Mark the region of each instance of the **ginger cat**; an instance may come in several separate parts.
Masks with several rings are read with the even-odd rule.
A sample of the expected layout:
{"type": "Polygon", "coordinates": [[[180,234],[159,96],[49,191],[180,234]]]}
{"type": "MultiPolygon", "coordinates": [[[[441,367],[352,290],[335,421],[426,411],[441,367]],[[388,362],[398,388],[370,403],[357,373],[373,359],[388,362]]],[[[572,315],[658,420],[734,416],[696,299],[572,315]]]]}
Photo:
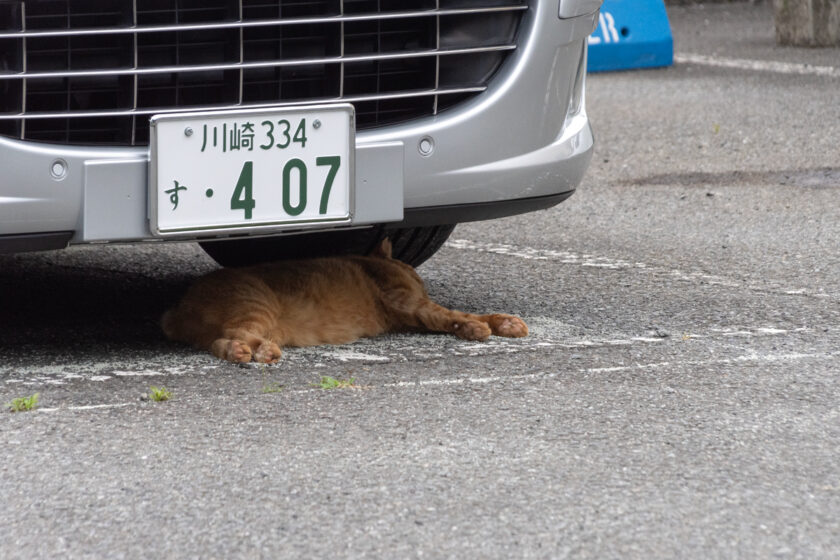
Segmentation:
{"type": "Polygon", "coordinates": [[[502,314],[476,315],[447,309],[430,301],[420,277],[411,266],[392,258],[390,241],[386,239],[369,256],[347,256],[265,264],[239,269],[220,269],[201,278],[191,287],[178,305],[164,314],[161,327],[168,338],[206,349],[219,358],[233,362],[251,362],[274,363],[281,357],[281,347],[349,343],[359,338],[400,331],[447,332],[468,340],[486,340],[491,334],[508,337],[524,337],[528,332],[526,324],[518,317],[502,314]]]}

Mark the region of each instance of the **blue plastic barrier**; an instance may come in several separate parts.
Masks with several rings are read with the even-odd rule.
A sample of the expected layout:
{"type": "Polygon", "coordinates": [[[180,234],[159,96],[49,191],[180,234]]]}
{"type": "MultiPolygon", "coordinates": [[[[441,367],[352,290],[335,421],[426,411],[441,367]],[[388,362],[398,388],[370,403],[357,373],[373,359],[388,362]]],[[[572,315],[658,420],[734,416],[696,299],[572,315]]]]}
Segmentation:
{"type": "Polygon", "coordinates": [[[604,0],[600,13],[598,25],[589,38],[588,71],[593,72],[669,66],[673,63],[673,40],[669,23],[663,0],[604,0]]]}

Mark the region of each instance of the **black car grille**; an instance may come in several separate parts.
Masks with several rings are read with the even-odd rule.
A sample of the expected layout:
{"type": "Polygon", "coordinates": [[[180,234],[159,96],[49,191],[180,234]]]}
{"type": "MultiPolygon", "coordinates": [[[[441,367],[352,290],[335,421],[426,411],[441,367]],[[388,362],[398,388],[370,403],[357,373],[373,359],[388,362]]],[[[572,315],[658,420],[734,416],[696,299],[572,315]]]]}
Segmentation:
{"type": "Polygon", "coordinates": [[[515,47],[520,20],[527,9],[526,0],[103,0],[0,1],[0,135],[28,140],[85,145],[147,145],[149,115],[175,111],[269,106],[340,101],[353,102],[357,112],[357,128],[364,129],[435,114],[484,91],[491,77],[515,47]]]}

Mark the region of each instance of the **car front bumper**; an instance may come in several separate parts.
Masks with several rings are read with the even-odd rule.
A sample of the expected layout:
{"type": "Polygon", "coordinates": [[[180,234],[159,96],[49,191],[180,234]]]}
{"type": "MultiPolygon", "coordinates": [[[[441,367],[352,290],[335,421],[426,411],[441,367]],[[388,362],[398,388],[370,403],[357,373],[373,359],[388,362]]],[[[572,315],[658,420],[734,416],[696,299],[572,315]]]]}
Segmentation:
{"type": "MultiPolygon", "coordinates": [[[[356,212],[351,226],[418,221],[448,223],[515,213],[556,203],[578,186],[591,156],[593,137],[582,98],[586,37],[595,25],[598,12],[570,19],[558,19],[556,2],[537,2],[527,15],[518,48],[481,96],[434,117],[379,129],[360,131],[356,137],[356,212]],[[493,208],[483,213],[475,208],[493,208]]],[[[11,250],[51,248],[69,243],[161,241],[150,231],[148,215],[149,149],[66,146],[0,138],[0,250],[5,239],[11,250]],[[34,242],[21,245],[19,241],[28,237],[34,242]]]]}

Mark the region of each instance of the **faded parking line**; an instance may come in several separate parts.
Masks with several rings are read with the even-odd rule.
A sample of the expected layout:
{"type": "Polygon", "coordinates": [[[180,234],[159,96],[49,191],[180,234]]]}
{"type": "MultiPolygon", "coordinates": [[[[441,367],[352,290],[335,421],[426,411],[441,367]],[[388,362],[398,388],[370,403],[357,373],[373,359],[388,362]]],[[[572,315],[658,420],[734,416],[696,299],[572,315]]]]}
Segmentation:
{"type": "MultiPolygon", "coordinates": [[[[476,376],[441,379],[430,379],[411,381],[401,381],[376,385],[365,385],[365,389],[393,389],[442,387],[464,385],[479,385],[512,382],[543,381],[573,375],[606,375],[633,371],[640,372],[665,368],[727,366],[746,364],[794,363],[807,361],[834,360],[840,357],[840,352],[824,352],[822,353],[776,353],[760,355],[756,353],[752,353],[734,357],[703,360],[665,361],[615,366],[584,368],[572,370],[542,371],[523,374],[476,376]]],[[[138,401],[94,405],[53,407],[36,409],[35,412],[57,412],[62,411],[79,412],[108,410],[132,406],[140,406],[138,401]]],[[[322,391],[322,389],[308,387],[304,388],[289,388],[284,394],[310,393],[322,391]]]]}
{"type": "Polygon", "coordinates": [[[694,64],[734,69],[800,75],[812,75],[836,78],[840,78],[840,68],[836,67],[774,61],[755,60],[705,55],[690,53],[674,53],[674,63],[683,64],[694,64]]]}
{"type": "Polygon", "coordinates": [[[746,289],[751,291],[779,295],[800,296],[823,299],[840,299],[836,294],[814,293],[802,288],[778,285],[767,282],[760,284],[697,271],[686,271],[638,262],[593,255],[527,247],[519,247],[507,244],[476,242],[464,239],[451,239],[445,244],[449,248],[510,256],[530,260],[550,261],[565,264],[610,270],[633,270],[674,280],[699,283],[730,288],[746,289]]]}
{"type": "MultiPolygon", "coordinates": [[[[824,353],[812,353],[756,354],[750,354],[729,358],[704,360],[668,361],[626,365],[589,368],[582,368],[572,372],[579,374],[593,374],[614,373],[630,371],[640,371],[670,367],[700,367],[720,365],[732,365],[744,363],[761,363],[794,362],[806,360],[815,360],[830,359],[840,356],[840,352],[828,352],[824,353]]],[[[521,381],[547,379],[569,375],[569,371],[554,371],[550,372],[537,372],[526,374],[517,374],[501,376],[476,376],[464,378],[448,379],[434,379],[414,381],[403,381],[380,385],[380,387],[417,387],[491,383],[507,381],[521,381]]]]}
{"type": "Polygon", "coordinates": [[[80,411],[101,410],[119,408],[132,405],[136,403],[130,402],[124,403],[115,403],[109,404],[87,405],[69,406],[61,407],[50,407],[38,408],[35,410],[42,412],[53,412],[61,410],[80,411]]]}
{"type": "MultiPolygon", "coordinates": [[[[284,368],[288,369],[311,368],[313,373],[342,364],[418,363],[453,357],[482,357],[559,350],[589,350],[603,348],[646,346],[703,339],[724,341],[734,338],[780,337],[811,333],[815,330],[809,327],[781,328],[768,325],[753,327],[738,326],[726,327],[713,327],[703,332],[645,332],[634,335],[618,335],[610,337],[583,337],[573,335],[574,326],[546,317],[525,317],[531,328],[531,336],[520,339],[492,338],[484,342],[463,341],[446,335],[397,335],[360,340],[348,345],[337,347],[329,346],[287,349],[281,361],[274,366],[253,363],[242,366],[250,369],[270,371],[284,368]]],[[[76,364],[19,366],[0,366],[0,380],[7,386],[59,386],[78,381],[101,382],[122,378],[163,377],[177,377],[187,375],[209,375],[224,365],[208,354],[198,353],[178,357],[179,365],[171,365],[172,359],[135,362],[130,370],[124,362],[100,362],[93,367],[89,364],[80,363],[76,364]]]]}

